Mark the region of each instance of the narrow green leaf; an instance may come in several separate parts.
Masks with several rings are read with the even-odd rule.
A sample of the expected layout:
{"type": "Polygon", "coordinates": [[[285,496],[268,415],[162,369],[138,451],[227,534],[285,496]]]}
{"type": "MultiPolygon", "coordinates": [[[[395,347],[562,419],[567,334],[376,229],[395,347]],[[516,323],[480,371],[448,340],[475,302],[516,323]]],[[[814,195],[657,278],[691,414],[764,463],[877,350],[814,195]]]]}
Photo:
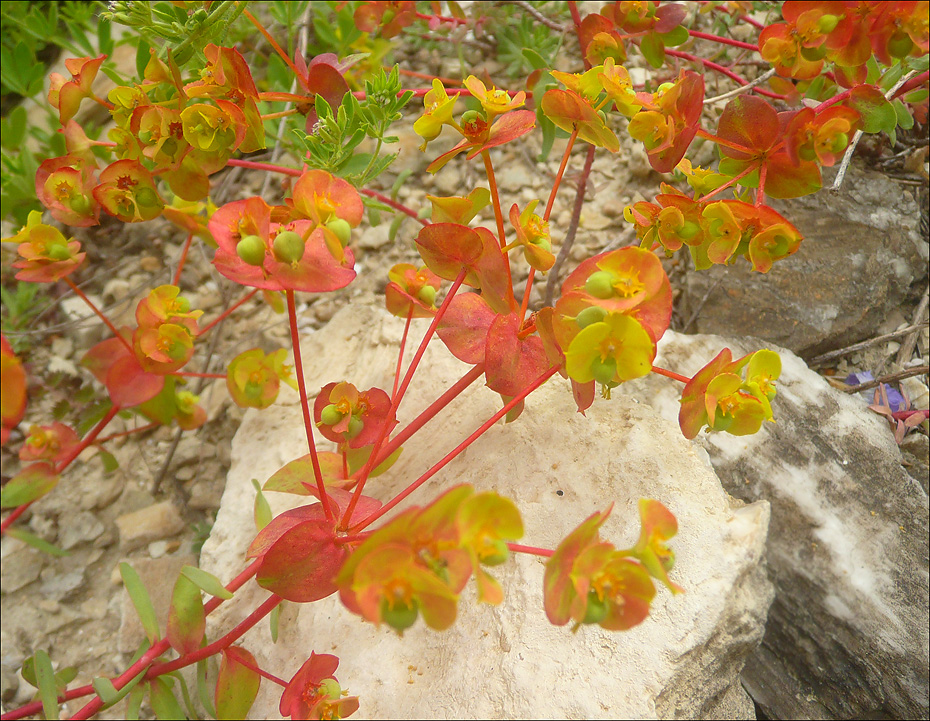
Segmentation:
{"type": "Polygon", "coordinates": [[[71,555],[71,552],[61,549],[31,533],[22,529],[16,528],[11,528],[6,533],[10,536],[18,539],[43,552],[56,557],[65,557],[71,555]]]}
{"type": "Polygon", "coordinates": [[[110,706],[118,700],[119,693],[109,678],[95,677],[92,681],[93,687],[105,706],[110,706]]]}
{"type": "Polygon", "coordinates": [[[178,578],[174,586],[167,624],[166,636],[172,647],[182,655],[196,651],[200,646],[203,638],[206,622],[206,618],[200,588],[182,573],[178,578]]]}
{"type": "Polygon", "coordinates": [[[138,42],[135,61],[135,65],[137,73],[137,78],[142,79],[144,76],[144,71],[150,59],[150,47],[145,40],[140,38],[138,42]]]}
{"type": "Polygon", "coordinates": [[[664,63],[665,57],[664,45],[657,33],[650,32],[641,39],[640,49],[644,57],[654,68],[658,69],[662,67],[664,63]]]}
{"type": "Polygon", "coordinates": [[[113,454],[101,448],[100,447],[98,454],[103,464],[104,472],[107,474],[111,473],[119,468],[119,463],[113,454]]]}
{"type": "Polygon", "coordinates": [[[262,678],[248,666],[258,666],[252,654],[240,647],[233,646],[223,650],[220,668],[216,686],[215,700],[218,719],[245,719],[257,695],[262,678]]]}
{"type": "Polygon", "coordinates": [[[197,662],[196,667],[196,674],[198,697],[203,707],[207,711],[209,718],[216,718],[217,714],[213,703],[212,696],[208,687],[207,680],[208,673],[207,660],[205,659],[197,662]]]}
{"type": "Polygon", "coordinates": [[[906,93],[902,96],[903,100],[909,103],[916,104],[921,102],[930,97],[930,89],[922,88],[906,93]]]}
{"type": "Polygon", "coordinates": [[[149,595],[137,573],[128,563],[123,562],[118,565],[121,576],[142,624],[149,642],[153,644],[160,638],[160,634],[156,615],[149,595]]]}
{"type": "Polygon", "coordinates": [[[33,463],[22,470],[0,490],[0,506],[4,509],[17,507],[32,502],[45,495],[57,485],[59,478],[52,465],[47,463],[33,463]]]}
{"type": "Polygon", "coordinates": [[[59,707],[57,697],[57,689],[54,672],[48,655],[43,649],[35,652],[35,673],[39,696],[42,703],[45,719],[59,719],[59,707]]]}
{"type": "Polygon", "coordinates": [[[683,26],[678,26],[669,32],[660,34],[659,36],[664,45],[668,47],[674,47],[682,44],[688,40],[690,36],[687,29],[683,26]]]}
{"type": "Polygon", "coordinates": [[[279,622],[281,609],[285,602],[282,602],[273,609],[269,615],[270,629],[270,633],[273,643],[277,643],[279,628],[279,622]]]}
{"type": "Polygon", "coordinates": [[[531,48],[524,47],[522,50],[522,54],[530,64],[534,70],[544,70],[549,67],[549,63],[536,51],[531,48]]]}
{"type": "Polygon", "coordinates": [[[181,571],[182,574],[195,584],[202,590],[211,595],[226,600],[233,598],[233,593],[227,590],[219,579],[215,576],[204,570],[191,566],[184,566],[181,571]]]}
{"type": "Polygon", "coordinates": [[[153,712],[160,721],[166,721],[187,718],[171,687],[163,676],[154,679],[149,683],[150,693],[150,702],[153,712]]]}
{"type": "Polygon", "coordinates": [[[272,515],[270,506],[264,496],[257,479],[252,479],[252,483],[256,491],[256,496],[254,504],[254,519],[257,530],[260,531],[272,521],[272,515]]]}
{"type": "Polygon", "coordinates": [[[913,127],[915,122],[909,110],[900,99],[896,99],[891,103],[895,111],[897,120],[897,125],[903,129],[907,130],[913,127]]]}
{"type": "Polygon", "coordinates": [[[137,685],[132,691],[129,696],[126,711],[126,715],[127,721],[137,721],[147,686],[143,685],[137,685]]]}
{"type": "Polygon", "coordinates": [[[194,719],[199,718],[199,715],[193,705],[186,682],[180,671],[175,671],[166,675],[177,680],[179,683],[180,688],[184,705],[187,710],[188,717],[194,719]]]}

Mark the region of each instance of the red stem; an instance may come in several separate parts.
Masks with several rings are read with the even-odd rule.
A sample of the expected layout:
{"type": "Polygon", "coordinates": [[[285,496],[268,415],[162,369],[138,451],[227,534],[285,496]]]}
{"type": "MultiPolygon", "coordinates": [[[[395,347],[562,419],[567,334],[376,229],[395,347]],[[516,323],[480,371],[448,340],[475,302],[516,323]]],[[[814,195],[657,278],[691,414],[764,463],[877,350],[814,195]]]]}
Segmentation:
{"type": "Polygon", "coordinates": [[[513,543],[507,543],[508,548],[512,551],[518,553],[523,553],[541,556],[544,557],[550,557],[554,554],[554,550],[545,549],[513,543]]]}
{"type": "Polygon", "coordinates": [[[693,30],[689,30],[690,36],[744,49],[759,52],[758,46],[750,43],[693,30]]]}
{"type": "Polygon", "coordinates": [[[16,520],[33,504],[29,502],[18,507],[11,512],[9,516],[0,523],[0,532],[5,533],[9,527],[16,520]]]}
{"type": "MultiPolygon", "coordinates": [[[[424,336],[414,356],[397,393],[392,400],[391,407],[387,415],[388,419],[394,417],[419,363],[438,325],[467,274],[467,268],[463,268],[458,275],[438,310],[424,336]]],[[[387,437],[389,430],[389,425],[385,423],[372,451],[361,471],[357,486],[340,523],[341,529],[346,526],[354,511],[375,461],[387,437]]]]}
{"type": "MultiPolygon", "coordinates": [[[[674,57],[679,57],[694,62],[700,62],[706,67],[716,71],[734,80],[742,85],[748,85],[749,81],[723,66],[708,60],[680,51],[676,51],[666,48],[665,53],[674,57]]],[[[778,94],[755,86],[752,91],[771,98],[778,99],[786,99],[785,95],[778,94]]]]}
{"type": "Polygon", "coordinates": [[[440,80],[443,84],[462,85],[463,81],[460,79],[451,78],[440,76],[435,76],[404,69],[402,68],[398,68],[399,74],[432,81],[434,79],[440,80]]]}
{"type": "Polygon", "coordinates": [[[275,50],[305,87],[307,84],[306,78],[301,74],[289,56],[274,39],[258,20],[246,9],[242,12],[264,36],[275,50]]]}
{"type": "Polygon", "coordinates": [[[369,189],[361,189],[360,193],[376,199],[393,208],[413,218],[425,226],[430,224],[430,221],[424,219],[419,217],[416,211],[404,205],[377,191],[369,189]]]}
{"type": "Polygon", "coordinates": [[[762,207],[765,203],[765,195],[764,190],[767,171],[767,164],[763,162],[760,166],[760,173],[756,199],[755,204],[756,207],[762,207]]]}
{"type": "Polygon", "coordinates": [[[198,338],[202,336],[222,321],[242,305],[253,297],[260,290],[256,288],[251,291],[212,321],[206,326],[200,329],[197,335],[198,338]]]}
{"type": "Polygon", "coordinates": [[[652,372],[686,384],[690,382],[692,379],[686,376],[656,366],[652,366],[652,372]]]}
{"type": "MultiPolygon", "coordinates": [[[[486,173],[488,180],[499,238],[500,247],[504,248],[506,243],[502,209],[500,203],[499,192],[489,152],[484,149],[481,154],[485,167],[486,173]]],[[[509,273],[509,262],[508,265],[508,275],[509,273]]]]}
{"type": "Polygon", "coordinates": [[[548,222],[561,181],[569,159],[570,154],[579,131],[577,126],[573,130],[568,142],[547,203],[543,217],[544,221],[548,222]]]}
{"type": "Polygon", "coordinates": [[[732,186],[755,170],[761,166],[758,165],[751,165],[745,170],[725,183],[725,184],[717,188],[701,198],[702,203],[703,202],[721,192],[732,186]]]}
{"type": "Polygon", "coordinates": [[[393,398],[396,396],[401,373],[402,363],[403,356],[409,330],[412,320],[414,307],[412,304],[408,312],[402,337],[398,354],[398,358],[396,366],[394,382],[391,397],[393,398]]]}
{"type": "Polygon", "coordinates": [[[295,177],[299,177],[303,172],[302,170],[290,168],[268,163],[264,163],[239,159],[228,159],[227,165],[279,173],[295,177]]]}
{"type": "Polygon", "coordinates": [[[194,236],[192,233],[188,235],[183,247],[181,255],[175,275],[174,274],[172,285],[178,286],[181,273],[183,269],[194,236]]]}
{"type": "Polygon", "coordinates": [[[471,369],[458,381],[422,412],[401,431],[386,444],[378,455],[375,465],[376,467],[382,463],[405,442],[425,425],[462,392],[484,374],[484,363],[479,363],[471,369]]]}
{"type": "Polygon", "coordinates": [[[394,508],[473,443],[478,438],[509,412],[513,408],[544,383],[560,369],[553,367],[545,372],[504,406],[465,440],[400,493],[374,513],[349,529],[349,533],[356,533],[362,530],[394,508]]]}
{"type": "Polygon", "coordinates": [[[697,136],[708,140],[716,144],[727,147],[750,156],[754,154],[753,150],[744,146],[728,141],[698,127],[696,134],[697,136]]]}
{"type": "Polygon", "coordinates": [[[273,594],[249,615],[229,632],[212,643],[172,661],[152,666],[147,672],[145,678],[149,680],[185,667],[207,658],[230,646],[234,643],[266,616],[285,599],[273,594]]]}
{"type": "Polygon", "coordinates": [[[251,663],[241,657],[240,657],[235,660],[240,664],[272,682],[285,688],[288,686],[287,682],[251,663]]]}
{"type": "Polygon", "coordinates": [[[439,15],[428,15],[420,12],[416,12],[416,18],[423,19],[429,21],[435,18],[442,22],[454,24],[467,24],[469,20],[439,15]]]}
{"type": "Polygon", "coordinates": [[[116,328],[106,315],[105,316],[68,276],[63,278],[76,295],[78,295],[102,321],[117,338],[118,338],[131,354],[134,354],[132,347],[129,343],[116,328]]]}
{"type": "Polygon", "coordinates": [[[195,377],[204,378],[223,379],[228,378],[226,374],[191,372],[175,371],[170,375],[182,377],[195,377]]]}
{"type": "Polygon", "coordinates": [[[335,515],[330,504],[330,500],[326,491],[322,473],[313,437],[313,425],[302,367],[299,337],[297,323],[294,290],[287,289],[286,296],[290,328],[295,364],[295,373],[297,377],[301,406],[310,454],[318,492],[327,519],[333,519],[335,515]]]}
{"type": "Polygon", "coordinates": [[[100,445],[117,438],[154,429],[161,426],[162,424],[156,421],[130,430],[111,434],[96,441],[96,445],[100,445]]]}
{"type": "Polygon", "coordinates": [[[912,78],[902,85],[895,93],[893,97],[896,98],[927,82],[930,77],[930,71],[925,71],[912,78]]]}

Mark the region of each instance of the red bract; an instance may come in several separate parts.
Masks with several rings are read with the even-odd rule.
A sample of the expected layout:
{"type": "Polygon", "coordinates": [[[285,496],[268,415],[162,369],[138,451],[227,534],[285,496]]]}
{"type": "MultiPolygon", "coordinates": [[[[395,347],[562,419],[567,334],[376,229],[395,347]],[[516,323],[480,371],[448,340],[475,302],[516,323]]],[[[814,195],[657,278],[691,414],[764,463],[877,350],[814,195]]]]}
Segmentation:
{"type": "Polygon", "coordinates": [[[322,170],[308,170],[302,174],[295,184],[291,198],[285,201],[290,212],[282,211],[280,205],[273,210],[273,219],[281,223],[286,218],[277,215],[286,215],[287,219],[310,219],[316,228],[321,228],[328,248],[335,259],[341,263],[344,259],[344,248],[349,242],[351,229],[357,227],[362,220],[364,208],[359,192],[349,183],[322,170]]]}
{"type": "Polygon", "coordinates": [[[365,2],[357,8],[354,14],[354,20],[357,28],[363,32],[373,32],[379,29],[381,37],[389,39],[399,34],[402,29],[412,24],[416,19],[416,4],[411,0],[401,0],[397,1],[379,1],[365,2]]]}
{"type": "Polygon", "coordinates": [[[588,99],[572,90],[553,89],[546,91],[540,106],[546,116],[558,127],[568,132],[572,132],[577,129],[579,138],[598,147],[603,147],[611,152],[617,152],[619,148],[619,140],[588,99]]]}
{"type": "Polygon", "coordinates": [[[487,122],[473,111],[463,115],[461,126],[465,137],[457,145],[434,160],[427,168],[428,172],[435,173],[453,158],[462,152],[469,151],[467,158],[472,159],[484,151],[511,141],[523,136],[535,127],[535,114],[528,110],[516,110],[502,115],[488,128],[487,122]]]}
{"type": "Polygon", "coordinates": [[[612,58],[619,64],[627,58],[622,36],[616,30],[614,23],[607,19],[604,15],[592,13],[585,16],[578,30],[579,40],[586,59],[591,66],[601,65],[607,57],[612,58]]]}
{"type": "Polygon", "coordinates": [[[327,654],[319,655],[311,652],[310,658],[306,661],[292,678],[282,694],[279,706],[280,715],[296,719],[338,719],[348,717],[359,708],[358,697],[344,697],[334,675],[339,663],[338,657],[327,654]]]}
{"type": "MultiPolygon", "coordinates": [[[[114,405],[120,408],[131,408],[152,399],[160,393],[165,384],[165,376],[146,372],[141,366],[135,354],[129,350],[124,342],[117,338],[112,338],[101,342],[89,350],[80,363],[88,368],[98,381],[105,385],[114,405]]],[[[127,327],[121,330],[124,341],[131,339],[132,333],[127,327]]]]}
{"type": "Polygon", "coordinates": [[[58,229],[41,223],[41,213],[31,210],[26,224],[13,238],[4,239],[4,242],[18,242],[17,251],[22,260],[12,264],[14,268],[22,269],[15,276],[18,280],[32,282],[55,282],[75,271],[82,263],[86,254],[80,251],[80,243],[73,239],[67,240],[58,229]]]}
{"type": "Polygon", "coordinates": [[[55,422],[50,425],[42,426],[32,426],[24,444],[20,450],[19,455],[20,460],[24,462],[42,461],[59,462],[80,443],[80,439],[75,431],[70,427],[59,422],[55,422]]]}
{"type": "Polygon", "coordinates": [[[18,425],[24,415],[27,400],[26,387],[26,375],[20,360],[13,352],[12,347],[4,336],[0,336],[0,386],[3,390],[0,394],[0,445],[5,444],[9,437],[10,431],[18,425]]]}
{"type": "Polygon", "coordinates": [[[817,161],[822,165],[832,167],[845,151],[853,134],[860,128],[861,120],[858,112],[838,104],[830,107],[817,116],[811,108],[804,108],[795,115],[788,124],[786,131],[786,151],[794,163],[799,164],[802,159],[806,161],[817,161]]]}
{"type": "Polygon", "coordinates": [[[314,419],[323,436],[328,439],[354,449],[375,443],[382,433],[388,435],[398,423],[394,415],[388,415],[391,409],[391,400],[385,391],[378,388],[372,388],[360,393],[354,385],[344,382],[338,383],[332,382],[323,387],[318,395],[314,404],[314,419]]]}
{"type": "Polygon", "coordinates": [[[702,76],[692,71],[682,70],[676,83],[661,87],[652,97],[652,102],[645,102],[642,109],[631,118],[629,125],[629,133],[633,137],[644,142],[651,165],[658,172],[671,172],[683,157],[699,128],[704,92],[704,82],[702,76]]]}
{"type": "Polygon", "coordinates": [[[243,352],[230,362],[227,373],[227,387],[234,402],[241,407],[252,407],[262,409],[271,405],[277,399],[281,380],[296,390],[298,385],[292,375],[292,368],[284,363],[288,352],[283,348],[267,355],[260,349],[256,348],[243,352]]]}
{"type": "Polygon", "coordinates": [[[136,160],[117,160],[102,171],[99,178],[100,184],[94,188],[93,195],[107,213],[126,223],[147,221],[159,216],[165,203],[157,192],[151,173],[136,160]]]}
{"type": "Polygon", "coordinates": [[[640,561],[649,573],[674,593],[684,592],[682,588],[670,580],[668,576],[674,565],[675,555],[667,546],[665,542],[676,535],[678,530],[677,519],[661,502],[650,499],[641,499],[638,504],[641,522],[641,533],[636,545],[630,552],[636,559],[640,561]]]}
{"type": "Polygon", "coordinates": [[[37,171],[35,184],[37,197],[48,208],[55,219],[64,224],[81,227],[96,225],[99,221],[100,207],[93,194],[95,165],[89,163],[79,155],[69,154],[61,157],[48,159],[42,162],[37,171]]]}
{"type": "Polygon", "coordinates": [[[389,273],[389,282],[385,289],[386,305],[389,312],[400,318],[417,318],[432,317],[436,312],[435,299],[442,280],[424,265],[419,270],[412,264],[402,263],[393,266],[389,273]]]}
{"type": "Polygon", "coordinates": [[[69,58],[65,60],[65,66],[72,76],[70,82],[61,75],[55,72],[50,75],[50,87],[48,95],[49,104],[59,110],[60,123],[64,125],[76,114],[83,99],[87,97],[93,97],[91,86],[103,62],[107,55],[101,55],[95,58],[86,57],[82,58],[69,58]]]}
{"type": "Polygon", "coordinates": [[[346,248],[342,262],[336,261],[328,248],[322,228],[314,229],[311,221],[299,220],[285,226],[271,221],[272,208],[262,198],[254,197],[222,206],[213,215],[208,226],[218,246],[213,262],[221,274],[241,284],[272,291],[289,290],[312,292],[325,292],[345,287],[355,278],[354,255],[346,248]],[[285,232],[290,234],[284,238],[293,241],[297,235],[296,243],[275,243],[285,232]]]}

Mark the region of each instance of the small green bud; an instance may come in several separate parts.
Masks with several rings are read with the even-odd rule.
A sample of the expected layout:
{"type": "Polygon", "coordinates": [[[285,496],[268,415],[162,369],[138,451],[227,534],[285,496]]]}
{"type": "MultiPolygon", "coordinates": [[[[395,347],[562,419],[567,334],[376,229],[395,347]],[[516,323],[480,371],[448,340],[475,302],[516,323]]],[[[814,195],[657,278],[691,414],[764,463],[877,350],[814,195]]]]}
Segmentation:
{"type": "Polygon", "coordinates": [[[60,243],[55,243],[47,247],[46,252],[46,256],[56,261],[60,261],[69,260],[72,256],[71,252],[67,246],[67,245],[60,243]]]}
{"type": "Polygon", "coordinates": [[[848,144],[849,138],[846,133],[838,133],[834,138],[830,147],[833,153],[838,153],[844,150],[848,144]]]}
{"type": "Polygon", "coordinates": [[[433,306],[437,292],[435,288],[430,285],[425,285],[419,292],[417,295],[418,299],[428,306],[433,306]]]}
{"type": "Polygon", "coordinates": [[[591,369],[595,380],[600,383],[606,385],[615,382],[616,374],[616,362],[613,357],[609,357],[604,360],[596,357],[592,363],[591,369]]]}
{"type": "Polygon", "coordinates": [[[911,52],[914,46],[912,41],[908,34],[902,31],[898,31],[890,37],[888,44],[888,51],[891,56],[895,58],[903,58],[908,56],[911,52]]]}
{"type": "Polygon", "coordinates": [[[153,190],[151,188],[143,187],[136,193],[135,198],[138,205],[145,208],[154,207],[160,204],[160,200],[157,193],[153,190]]]}
{"type": "Polygon", "coordinates": [[[798,151],[798,154],[801,159],[807,161],[812,161],[816,160],[817,156],[812,144],[808,143],[801,146],[798,151]]]}
{"type": "Polygon", "coordinates": [[[464,112],[461,118],[461,123],[465,124],[476,121],[480,116],[478,112],[474,110],[469,110],[464,112]]]}
{"type": "Polygon", "coordinates": [[[594,590],[588,592],[586,612],[582,624],[596,624],[601,622],[606,616],[609,609],[609,605],[607,601],[600,598],[594,590]]]}
{"type": "Polygon", "coordinates": [[[509,559],[509,550],[505,541],[498,539],[491,543],[494,549],[494,553],[489,553],[480,557],[481,563],[490,566],[494,566],[499,565],[505,562],[509,559]]]}
{"type": "Polygon", "coordinates": [[[236,249],[237,255],[246,263],[253,266],[261,266],[264,261],[266,249],[264,241],[258,235],[250,235],[242,238],[238,243],[236,249]]]}
{"type": "Polygon", "coordinates": [[[607,315],[607,311],[599,306],[590,306],[579,313],[576,318],[576,322],[580,328],[585,328],[591,324],[603,321],[607,315]]]}
{"type": "Polygon", "coordinates": [[[395,602],[392,606],[387,599],[381,601],[381,616],[383,621],[396,630],[401,632],[413,625],[417,618],[418,614],[418,603],[413,599],[410,606],[402,602],[395,602]]]}
{"type": "Polygon", "coordinates": [[[351,236],[351,227],[348,222],[340,218],[335,218],[327,222],[325,227],[334,233],[343,247],[347,245],[351,236]]]}
{"type": "Polygon", "coordinates": [[[822,33],[827,34],[833,31],[838,24],[840,19],[838,16],[830,14],[824,14],[818,21],[818,28],[822,33]]]}
{"type": "Polygon", "coordinates": [[[305,251],[305,243],[302,237],[298,233],[291,231],[283,231],[278,233],[273,242],[273,253],[276,260],[283,263],[298,263],[303,256],[305,251]]]}
{"type": "Polygon", "coordinates": [[[655,94],[660,95],[664,93],[669,89],[673,87],[673,83],[666,82],[660,85],[657,89],[655,94]]]}
{"type": "Polygon", "coordinates": [[[73,211],[81,215],[89,214],[91,207],[91,200],[86,196],[80,193],[76,193],[69,198],[69,205],[73,211]]]}
{"type": "Polygon", "coordinates": [[[320,418],[322,423],[328,426],[333,426],[339,423],[343,419],[344,415],[335,404],[329,404],[322,409],[320,418]]]}
{"type": "Polygon", "coordinates": [[[190,303],[188,299],[182,296],[179,296],[175,299],[179,312],[184,313],[189,312],[190,308],[190,303]]]}
{"type": "Polygon", "coordinates": [[[361,433],[364,428],[364,422],[358,417],[353,415],[350,420],[348,426],[347,434],[350,439],[357,437],[361,433]]]}
{"type": "Polygon", "coordinates": [[[342,690],[338,682],[334,678],[329,678],[322,681],[319,686],[319,691],[328,698],[334,700],[339,699],[341,696],[342,690]]]}
{"type": "Polygon", "coordinates": [[[692,221],[685,221],[682,226],[677,232],[677,235],[683,240],[687,241],[695,237],[700,230],[700,225],[692,221]]]}
{"type": "Polygon", "coordinates": [[[613,274],[608,271],[597,271],[588,278],[585,284],[585,291],[597,298],[602,299],[606,299],[614,297],[614,290],[613,286],[614,278],[613,274]]]}
{"type": "Polygon", "coordinates": [[[801,56],[808,61],[815,62],[822,59],[826,56],[827,50],[825,43],[819,46],[811,48],[802,46],[800,49],[801,56]]]}

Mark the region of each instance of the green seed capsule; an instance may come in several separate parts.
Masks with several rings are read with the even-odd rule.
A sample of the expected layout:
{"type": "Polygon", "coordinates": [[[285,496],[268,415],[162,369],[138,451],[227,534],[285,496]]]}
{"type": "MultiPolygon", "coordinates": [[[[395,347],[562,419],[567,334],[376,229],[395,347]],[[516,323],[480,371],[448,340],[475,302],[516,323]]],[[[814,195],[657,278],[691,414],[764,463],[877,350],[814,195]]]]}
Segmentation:
{"type": "Polygon", "coordinates": [[[298,263],[303,256],[305,249],[305,243],[302,237],[294,231],[281,231],[275,238],[273,244],[273,253],[276,260],[283,263],[298,263]]]}
{"type": "Polygon", "coordinates": [[[685,221],[681,228],[677,231],[677,235],[683,240],[687,241],[695,237],[700,230],[700,225],[691,221],[685,221]]]}
{"type": "Polygon", "coordinates": [[[812,161],[816,160],[817,156],[812,144],[808,143],[808,144],[803,145],[799,148],[798,153],[799,157],[803,160],[808,161],[812,161]]]}
{"type": "Polygon", "coordinates": [[[826,34],[832,32],[838,24],[840,19],[838,16],[830,14],[824,14],[818,21],[818,28],[821,32],[826,34]]]}
{"type": "Polygon", "coordinates": [[[607,384],[614,383],[616,379],[616,362],[613,357],[609,357],[604,360],[597,358],[592,362],[591,370],[595,380],[602,384],[607,384]]]}
{"type": "Polygon", "coordinates": [[[481,563],[490,566],[494,566],[499,565],[505,562],[509,559],[509,550],[506,544],[503,540],[497,539],[491,543],[495,552],[486,554],[480,558],[481,563]]]}
{"type": "Polygon", "coordinates": [[[75,194],[70,197],[69,202],[71,209],[75,212],[81,215],[89,214],[91,209],[91,201],[87,196],[80,194],[75,194]]]}
{"type": "Polygon", "coordinates": [[[613,286],[614,278],[613,274],[608,271],[597,271],[590,276],[585,283],[585,291],[597,298],[602,299],[612,298],[614,295],[614,290],[613,286]]]}
{"type": "Polygon", "coordinates": [[[584,624],[596,624],[601,622],[606,616],[609,609],[609,605],[607,601],[600,598],[594,590],[588,592],[588,601],[585,616],[582,622],[584,624]]]}
{"type": "Polygon", "coordinates": [[[56,243],[55,244],[48,246],[46,252],[46,256],[56,261],[60,261],[69,260],[72,256],[66,244],[56,243]]]}
{"type": "Polygon", "coordinates": [[[322,409],[320,419],[323,424],[329,426],[333,426],[339,423],[343,419],[344,415],[335,404],[329,404],[322,409]]]}
{"type": "Polygon", "coordinates": [[[143,188],[138,191],[135,196],[136,203],[141,207],[145,208],[157,206],[161,204],[158,194],[150,188],[143,188]]]}
{"type": "Polygon", "coordinates": [[[358,417],[353,415],[349,422],[348,427],[347,434],[350,439],[357,437],[361,433],[364,428],[364,422],[358,417]]]}
{"type": "Polygon", "coordinates": [[[236,246],[237,255],[246,263],[253,266],[261,266],[264,261],[266,249],[265,242],[258,236],[254,235],[250,235],[242,238],[236,246]]]}
{"type": "Polygon", "coordinates": [[[908,56],[911,52],[914,46],[912,41],[908,35],[902,31],[897,31],[889,40],[888,47],[888,51],[891,56],[895,58],[903,58],[908,56]]]}
{"type": "Polygon", "coordinates": [[[418,615],[418,605],[414,599],[409,606],[402,602],[397,602],[393,605],[389,604],[388,600],[384,599],[381,603],[381,616],[383,621],[396,630],[401,632],[412,626],[416,620],[418,615]]]}
{"type": "Polygon", "coordinates": [[[319,686],[319,692],[328,698],[333,700],[338,699],[341,697],[342,690],[339,684],[335,679],[329,678],[322,681],[319,686]]]}
{"type": "Polygon", "coordinates": [[[576,322],[580,328],[585,328],[591,324],[603,321],[607,315],[607,311],[598,306],[590,306],[579,313],[576,318],[576,322]]]}
{"type": "Polygon", "coordinates": [[[179,312],[184,313],[189,312],[190,308],[190,303],[188,299],[182,296],[178,296],[175,300],[179,312]]]}
{"type": "Polygon", "coordinates": [[[809,61],[814,62],[822,59],[826,56],[827,50],[825,43],[813,48],[803,47],[800,48],[800,53],[803,58],[809,61]]]}
{"type": "Polygon", "coordinates": [[[351,227],[348,222],[340,218],[335,218],[326,223],[326,228],[334,233],[343,247],[347,245],[351,236],[351,227]]]}
{"type": "Polygon", "coordinates": [[[417,295],[418,299],[428,306],[433,306],[437,292],[435,288],[429,285],[425,285],[419,292],[417,295]]]}
{"type": "Polygon", "coordinates": [[[846,133],[838,133],[834,138],[830,148],[833,153],[838,153],[844,150],[848,144],[849,138],[846,133]]]}
{"type": "Polygon", "coordinates": [[[476,120],[480,117],[478,112],[474,110],[469,110],[464,112],[461,119],[462,125],[472,122],[476,120]]]}

